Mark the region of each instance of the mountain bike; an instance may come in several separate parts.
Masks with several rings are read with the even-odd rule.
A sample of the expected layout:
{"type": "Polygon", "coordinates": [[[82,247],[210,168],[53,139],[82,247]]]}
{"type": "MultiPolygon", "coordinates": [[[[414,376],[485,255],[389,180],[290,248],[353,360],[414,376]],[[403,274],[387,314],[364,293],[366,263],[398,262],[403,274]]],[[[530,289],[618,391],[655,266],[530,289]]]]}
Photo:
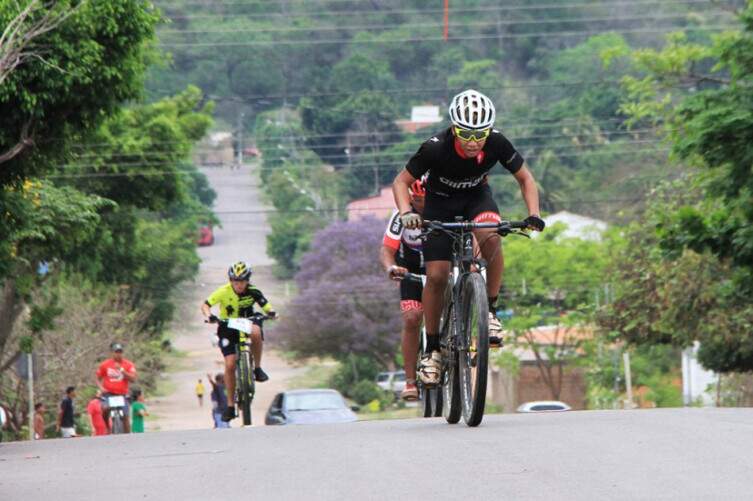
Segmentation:
{"type": "Polygon", "coordinates": [[[443,415],[448,423],[455,424],[462,418],[468,426],[478,426],[483,418],[487,385],[489,341],[488,334],[488,301],[485,281],[479,270],[484,269],[487,263],[474,257],[472,231],[476,229],[495,229],[501,237],[511,234],[528,235],[522,230],[528,228],[524,221],[480,222],[464,221],[459,217],[455,222],[424,221],[423,240],[433,231],[442,231],[452,237],[452,276],[446,288],[440,323],[440,351],[442,358],[442,372],[440,380],[443,404],[443,415]]]}
{"type": "Polygon", "coordinates": [[[125,395],[119,395],[107,393],[102,396],[102,400],[107,408],[107,412],[109,417],[110,422],[111,434],[120,434],[125,433],[125,429],[124,422],[127,417],[126,409],[127,407],[127,403],[130,399],[125,395]]]}
{"type": "Polygon", "coordinates": [[[236,361],[236,379],[234,399],[236,406],[242,414],[242,421],[244,426],[250,426],[252,422],[251,405],[255,394],[254,359],[250,349],[252,341],[250,337],[255,321],[260,323],[275,318],[259,313],[255,313],[247,318],[218,319],[217,322],[225,324],[228,328],[237,330],[239,334],[239,342],[235,345],[236,361]]]}
{"type": "MultiPolygon", "coordinates": [[[[437,387],[428,387],[421,382],[420,378],[416,381],[419,389],[419,397],[422,402],[422,417],[437,417],[442,416],[443,401],[441,388],[437,387]]],[[[418,359],[417,372],[420,368],[420,361],[425,351],[426,341],[426,331],[425,326],[422,326],[421,333],[421,340],[418,359]]],[[[409,280],[421,283],[425,283],[425,275],[410,273],[406,273],[403,277],[404,280],[409,280]]]]}

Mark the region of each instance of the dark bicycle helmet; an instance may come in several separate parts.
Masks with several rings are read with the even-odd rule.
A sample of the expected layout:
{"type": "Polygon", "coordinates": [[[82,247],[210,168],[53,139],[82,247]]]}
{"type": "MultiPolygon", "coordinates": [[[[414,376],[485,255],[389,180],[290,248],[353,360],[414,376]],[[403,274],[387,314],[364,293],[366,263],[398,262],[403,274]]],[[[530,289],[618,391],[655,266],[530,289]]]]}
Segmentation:
{"type": "Polygon", "coordinates": [[[234,280],[249,280],[252,273],[251,269],[246,263],[242,261],[238,261],[230,266],[228,270],[228,275],[229,279],[234,280]]]}

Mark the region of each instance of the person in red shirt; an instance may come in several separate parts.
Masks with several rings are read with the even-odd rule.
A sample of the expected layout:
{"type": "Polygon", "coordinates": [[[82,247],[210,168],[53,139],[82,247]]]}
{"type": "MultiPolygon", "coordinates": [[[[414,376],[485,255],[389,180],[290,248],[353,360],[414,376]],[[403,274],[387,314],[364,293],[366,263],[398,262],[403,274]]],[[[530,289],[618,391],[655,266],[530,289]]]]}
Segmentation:
{"type": "Polygon", "coordinates": [[[97,390],[95,397],[93,397],[87,406],[87,412],[90,418],[91,432],[92,436],[109,434],[109,430],[103,416],[102,392],[101,390],[97,390]]]}
{"type": "MultiPolygon", "coordinates": [[[[112,356],[101,363],[96,373],[97,384],[105,397],[109,395],[121,395],[126,396],[126,402],[128,402],[127,398],[129,389],[129,383],[135,381],[137,376],[135,366],[132,362],[123,357],[123,348],[122,344],[116,342],[111,345],[112,356]]],[[[126,403],[124,426],[124,432],[130,433],[129,409],[126,403]]],[[[106,421],[109,418],[109,409],[105,409],[104,413],[106,421]]]]}

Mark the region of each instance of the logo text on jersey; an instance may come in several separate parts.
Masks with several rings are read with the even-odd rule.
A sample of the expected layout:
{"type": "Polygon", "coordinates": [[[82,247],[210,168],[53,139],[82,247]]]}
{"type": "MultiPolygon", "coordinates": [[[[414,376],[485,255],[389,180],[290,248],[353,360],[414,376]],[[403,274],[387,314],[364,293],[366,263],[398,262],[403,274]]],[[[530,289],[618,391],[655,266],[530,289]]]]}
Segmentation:
{"type": "Polygon", "coordinates": [[[442,183],[452,188],[457,189],[465,189],[474,187],[480,184],[483,180],[485,176],[481,176],[476,178],[473,178],[462,181],[454,181],[441,176],[439,178],[442,183]]]}

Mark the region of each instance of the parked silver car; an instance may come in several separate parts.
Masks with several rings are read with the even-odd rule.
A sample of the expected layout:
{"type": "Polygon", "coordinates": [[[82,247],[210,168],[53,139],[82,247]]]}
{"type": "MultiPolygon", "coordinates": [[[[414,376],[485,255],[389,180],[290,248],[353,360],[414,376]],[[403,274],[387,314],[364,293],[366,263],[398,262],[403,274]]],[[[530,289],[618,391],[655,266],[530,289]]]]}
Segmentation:
{"type": "Polygon", "coordinates": [[[304,390],[292,390],[277,394],[273,400],[265,418],[265,424],[270,425],[301,424],[342,423],[357,421],[357,415],[347,405],[343,397],[338,391],[330,389],[306,389],[304,390]]]}
{"type": "Polygon", "coordinates": [[[382,372],[377,375],[376,379],[376,383],[383,391],[391,391],[399,395],[403,390],[405,386],[405,371],[401,370],[400,371],[388,372],[382,372]]]}
{"type": "Polygon", "coordinates": [[[517,412],[523,413],[540,412],[558,412],[571,410],[571,407],[565,403],[560,401],[531,401],[533,402],[528,402],[521,405],[517,408],[517,412]]]}

